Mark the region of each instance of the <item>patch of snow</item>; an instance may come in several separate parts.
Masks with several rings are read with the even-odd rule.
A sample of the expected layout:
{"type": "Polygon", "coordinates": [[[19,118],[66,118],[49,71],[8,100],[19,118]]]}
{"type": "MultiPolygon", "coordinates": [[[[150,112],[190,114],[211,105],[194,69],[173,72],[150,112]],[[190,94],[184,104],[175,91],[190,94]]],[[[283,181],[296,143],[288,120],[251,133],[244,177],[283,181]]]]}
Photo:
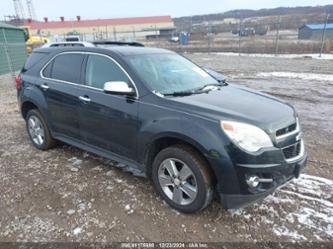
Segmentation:
{"type": "Polygon", "coordinates": [[[273,233],[280,237],[281,236],[285,236],[293,239],[298,241],[301,240],[307,240],[307,238],[305,236],[301,235],[296,231],[291,231],[287,228],[283,226],[284,227],[275,227],[274,225],[273,232],[273,233]]]}
{"type": "Polygon", "coordinates": [[[73,209],[69,209],[67,212],[68,215],[73,215],[76,211],[73,209]]]}
{"type": "Polygon", "coordinates": [[[333,208],[331,207],[333,207],[333,203],[327,200],[316,198],[311,196],[305,195],[292,191],[284,190],[280,190],[281,192],[291,195],[295,195],[301,199],[305,199],[305,200],[317,202],[327,207],[333,208]]]}
{"type": "Polygon", "coordinates": [[[85,210],[86,208],[86,204],[84,203],[80,203],[78,206],[79,209],[81,210],[85,210]]]}
{"type": "Polygon", "coordinates": [[[279,237],[281,236],[286,237],[293,241],[301,241],[311,239],[306,236],[312,235],[311,240],[325,241],[333,239],[333,203],[332,199],[333,193],[333,181],[325,178],[302,174],[299,179],[295,179],[281,189],[277,190],[273,195],[269,196],[260,204],[255,204],[245,209],[231,210],[230,212],[232,216],[236,216],[247,221],[250,219],[255,221],[264,226],[268,229],[272,229],[272,232],[279,237]],[[261,215],[259,217],[255,216],[257,212],[261,215]]]}
{"type": "Polygon", "coordinates": [[[127,214],[133,214],[134,212],[134,208],[133,210],[129,204],[128,203],[125,207],[125,211],[127,211],[127,214]]]}
{"type": "Polygon", "coordinates": [[[302,174],[302,178],[300,179],[308,179],[316,182],[316,184],[323,185],[325,184],[330,186],[333,187],[333,181],[329,179],[324,178],[310,175],[302,174]]]}
{"type": "Polygon", "coordinates": [[[118,178],[115,178],[116,183],[120,184],[121,182],[122,184],[123,180],[118,178]]]}
{"type": "Polygon", "coordinates": [[[77,158],[78,157],[73,157],[67,160],[71,162],[73,166],[77,166],[82,164],[82,160],[77,158]]]}
{"type": "Polygon", "coordinates": [[[74,172],[78,172],[79,170],[79,169],[75,167],[71,167],[70,170],[70,171],[74,172]]]}
{"type": "Polygon", "coordinates": [[[308,73],[304,73],[286,72],[261,72],[256,75],[257,77],[268,78],[274,77],[281,78],[289,78],[298,79],[309,80],[328,81],[332,81],[333,83],[333,74],[322,74],[308,73]]]}
{"type": "Polygon", "coordinates": [[[104,170],[103,169],[101,166],[97,166],[93,168],[92,167],[91,171],[96,171],[100,172],[104,170]]]}
{"type": "MultiPolygon", "coordinates": [[[[262,54],[242,53],[240,54],[241,56],[254,57],[275,58],[287,58],[287,59],[304,58],[316,59],[325,60],[333,60],[333,54],[322,54],[321,58],[320,56],[319,58],[319,54],[277,54],[279,55],[271,54],[262,54]]],[[[232,56],[239,56],[239,53],[225,52],[221,52],[223,53],[210,53],[215,55],[232,56]]],[[[204,53],[194,53],[197,54],[206,54],[204,53]]]]}
{"type": "Polygon", "coordinates": [[[82,232],[82,228],[78,227],[73,230],[73,234],[76,235],[80,234],[82,232]]]}
{"type": "Polygon", "coordinates": [[[110,170],[106,172],[106,176],[112,176],[113,172],[110,170]]]}
{"type": "Polygon", "coordinates": [[[85,152],[84,151],[83,156],[84,158],[88,158],[90,156],[89,153],[85,152]]]}

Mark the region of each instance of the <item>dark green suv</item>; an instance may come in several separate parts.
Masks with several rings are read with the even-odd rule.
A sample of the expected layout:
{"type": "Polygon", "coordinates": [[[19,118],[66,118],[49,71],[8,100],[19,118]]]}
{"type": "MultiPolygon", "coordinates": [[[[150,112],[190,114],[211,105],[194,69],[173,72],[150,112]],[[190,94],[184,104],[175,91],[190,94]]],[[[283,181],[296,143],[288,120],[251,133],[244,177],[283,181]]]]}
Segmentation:
{"type": "Polygon", "coordinates": [[[242,87],[226,83],[222,76],[213,71],[203,69],[176,53],[160,49],[125,46],[112,46],[108,48],[81,47],[65,48],[47,48],[36,50],[29,58],[23,70],[17,78],[18,100],[23,117],[26,121],[28,133],[34,145],[41,150],[50,149],[59,140],[95,154],[118,161],[125,169],[135,174],[152,178],[156,190],[169,205],[182,212],[194,212],[204,208],[211,202],[214,192],[219,196],[223,206],[227,208],[236,208],[265,197],[277,188],[299,175],[306,162],[307,157],[297,114],[292,106],[276,98],[242,87]]]}

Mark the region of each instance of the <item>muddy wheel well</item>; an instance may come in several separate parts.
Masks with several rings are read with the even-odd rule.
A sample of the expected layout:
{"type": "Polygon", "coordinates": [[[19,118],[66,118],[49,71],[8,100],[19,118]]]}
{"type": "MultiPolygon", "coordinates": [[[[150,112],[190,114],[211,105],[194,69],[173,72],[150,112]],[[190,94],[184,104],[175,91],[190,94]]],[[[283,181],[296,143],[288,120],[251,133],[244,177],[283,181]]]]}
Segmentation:
{"type": "Polygon", "coordinates": [[[34,104],[31,102],[27,102],[23,103],[23,104],[21,108],[21,112],[24,119],[25,119],[28,112],[33,109],[38,109],[38,107],[34,104]]]}
{"type": "Polygon", "coordinates": [[[213,181],[214,184],[216,181],[215,175],[213,174],[213,170],[209,162],[202,152],[195,146],[188,142],[181,139],[168,137],[166,138],[161,138],[153,142],[149,148],[149,150],[146,154],[145,161],[146,168],[146,172],[148,177],[151,177],[151,172],[152,166],[154,159],[159,152],[168,147],[176,145],[182,145],[186,146],[190,148],[194,151],[204,160],[208,167],[212,177],[213,181]]]}

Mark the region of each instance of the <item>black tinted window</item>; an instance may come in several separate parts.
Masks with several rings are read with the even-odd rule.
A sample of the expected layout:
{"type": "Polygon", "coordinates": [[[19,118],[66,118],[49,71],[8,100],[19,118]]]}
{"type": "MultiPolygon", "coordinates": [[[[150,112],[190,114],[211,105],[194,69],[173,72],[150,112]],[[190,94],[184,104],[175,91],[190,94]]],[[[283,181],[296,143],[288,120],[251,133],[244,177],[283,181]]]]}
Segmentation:
{"type": "Polygon", "coordinates": [[[121,70],[119,66],[109,58],[102,56],[94,55],[90,55],[88,59],[86,71],[86,85],[97,88],[103,89],[106,82],[113,81],[122,81],[128,83],[130,83],[128,78],[125,73],[121,70]]]}
{"type": "Polygon", "coordinates": [[[45,69],[43,71],[43,76],[49,78],[51,78],[51,72],[53,64],[53,62],[49,63],[45,69]]]}
{"type": "Polygon", "coordinates": [[[81,69],[83,61],[84,55],[78,54],[65,54],[56,57],[53,63],[53,67],[52,71],[51,78],[75,83],[80,83],[80,79],[81,69]]]}

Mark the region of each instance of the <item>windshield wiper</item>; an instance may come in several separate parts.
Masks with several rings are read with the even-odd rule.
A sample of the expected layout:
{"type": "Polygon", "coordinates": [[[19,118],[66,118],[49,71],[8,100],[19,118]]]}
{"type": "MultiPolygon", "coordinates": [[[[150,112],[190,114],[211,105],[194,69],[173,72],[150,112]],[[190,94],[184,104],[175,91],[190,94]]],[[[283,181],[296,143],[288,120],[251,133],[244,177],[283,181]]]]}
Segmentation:
{"type": "Polygon", "coordinates": [[[213,86],[218,87],[224,86],[227,84],[213,83],[211,84],[207,84],[198,88],[194,89],[193,91],[201,93],[206,93],[211,91],[215,88],[207,88],[210,87],[215,87],[213,86]]]}
{"type": "Polygon", "coordinates": [[[221,87],[226,85],[227,84],[214,83],[210,83],[212,84],[207,84],[198,88],[192,89],[191,90],[175,92],[171,93],[166,93],[162,95],[167,96],[188,96],[196,94],[207,93],[214,89],[210,88],[211,89],[205,89],[211,86],[214,87],[221,87]]]}
{"type": "Polygon", "coordinates": [[[183,91],[168,93],[162,94],[165,96],[189,96],[195,94],[196,94],[198,93],[192,90],[189,91],[183,91]]]}
{"type": "Polygon", "coordinates": [[[210,84],[207,84],[203,86],[196,89],[194,89],[194,91],[201,92],[205,92],[209,91],[208,92],[212,90],[212,88],[208,89],[205,88],[211,87],[215,87],[213,86],[219,87],[224,86],[224,84],[214,83],[210,84]]]}

